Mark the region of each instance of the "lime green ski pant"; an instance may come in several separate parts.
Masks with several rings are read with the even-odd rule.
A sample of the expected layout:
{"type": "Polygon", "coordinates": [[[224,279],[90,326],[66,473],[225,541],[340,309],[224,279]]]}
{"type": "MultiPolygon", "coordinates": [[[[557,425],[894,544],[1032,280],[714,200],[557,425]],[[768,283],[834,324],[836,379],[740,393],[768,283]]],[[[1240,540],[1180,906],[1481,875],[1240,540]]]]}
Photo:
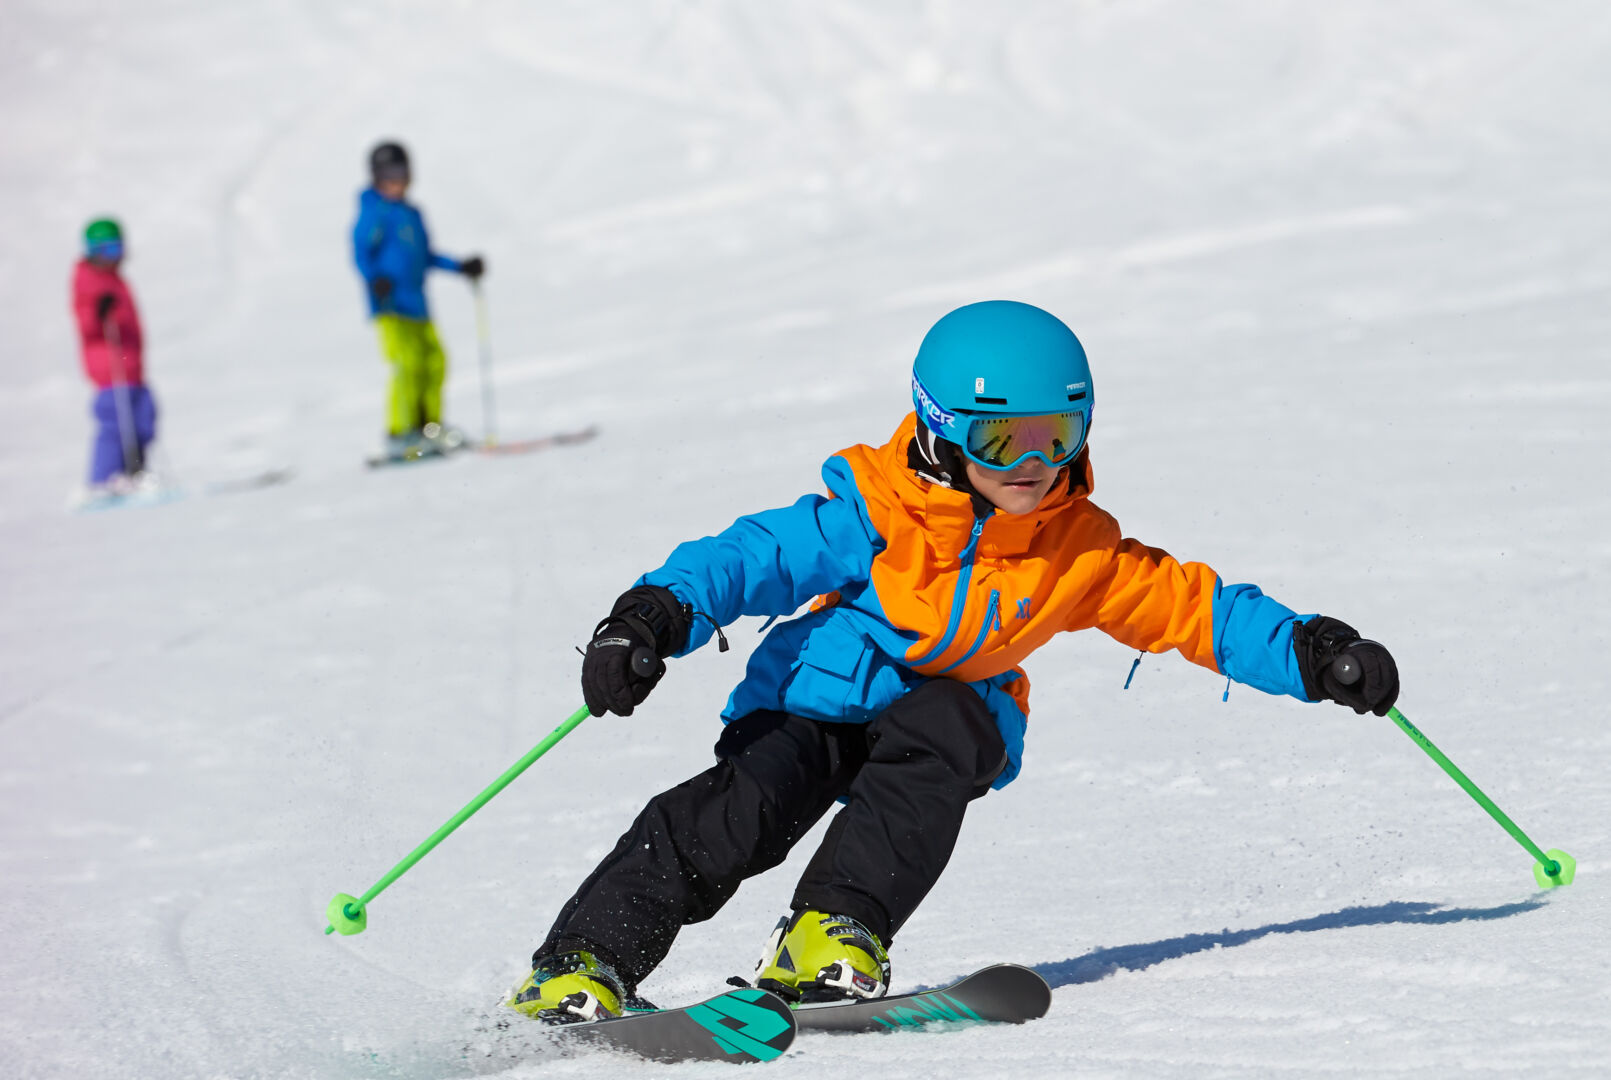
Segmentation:
{"type": "Polygon", "coordinates": [[[397,436],[441,420],[442,390],[447,364],[447,360],[433,325],[429,320],[417,320],[393,314],[380,314],[374,319],[384,356],[392,368],[389,404],[389,433],[397,436]]]}

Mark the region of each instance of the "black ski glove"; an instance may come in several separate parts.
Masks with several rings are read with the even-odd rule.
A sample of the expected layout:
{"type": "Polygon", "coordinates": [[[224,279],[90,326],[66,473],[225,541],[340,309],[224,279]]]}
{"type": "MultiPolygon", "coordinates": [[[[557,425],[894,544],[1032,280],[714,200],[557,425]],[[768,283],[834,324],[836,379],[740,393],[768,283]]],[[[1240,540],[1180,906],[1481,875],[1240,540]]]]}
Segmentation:
{"type": "Polygon", "coordinates": [[[372,293],[377,303],[384,306],[394,292],[394,284],[390,278],[382,276],[376,276],[370,283],[372,293]]]}
{"type": "Polygon", "coordinates": [[[1317,615],[1306,623],[1294,627],[1294,649],[1307,697],[1315,701],[1330,699],[1352,708],[1359,714],[1370,712],[1384,717],[1396,701],[1400,687],[1396,663],[1387,649],[1379,643],[1361,638],[1353,628],[1337,619],[1317,615]],[[1352,678],[1344,682],[1332,668],[1339,656],[1352,660],[1352,678]]]}
{"type": "Polygon", "coordinates": [[[460,272],[474,282],[486,273],[486,264],[484,258],[479,255],[473,255],[463,260],[460,264],[460,272]]]}
{"type": "Polygon", "coordinates": [[[95,310],[98,322],[105,322],[111,312],[117,306],[117,299],[114,293],[104,293],[97,297],[95,310]]]}
{"type": "Polygon", "coordinates": [[[599,623],[584,655],[581,682],[586,705],[594,717],[609,712],[628,717],[642,703],[665,673],[664,658],[680,651],[686,643],[692,620],[692,611],[663,586],[641,585],[627,591],[616,602],[610,616],[599,623]],[[640,649],[650,649],[654,657],[653,667],[643,671],[633,662],[640,649]]]}

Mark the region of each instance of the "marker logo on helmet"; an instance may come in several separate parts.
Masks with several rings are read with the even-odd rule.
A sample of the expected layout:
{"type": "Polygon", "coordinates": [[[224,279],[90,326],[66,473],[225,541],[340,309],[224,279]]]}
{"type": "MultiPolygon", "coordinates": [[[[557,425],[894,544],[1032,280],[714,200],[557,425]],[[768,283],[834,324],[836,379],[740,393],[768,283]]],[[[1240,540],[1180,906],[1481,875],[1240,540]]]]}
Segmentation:
{"type": "Polygon", "coordinates": [[[942,437],[946,437],[955,424],[956,415],[942,408],[937,404],[914,370],[912,381],[912,391],[917,410],[929,428],[942,437]]]}

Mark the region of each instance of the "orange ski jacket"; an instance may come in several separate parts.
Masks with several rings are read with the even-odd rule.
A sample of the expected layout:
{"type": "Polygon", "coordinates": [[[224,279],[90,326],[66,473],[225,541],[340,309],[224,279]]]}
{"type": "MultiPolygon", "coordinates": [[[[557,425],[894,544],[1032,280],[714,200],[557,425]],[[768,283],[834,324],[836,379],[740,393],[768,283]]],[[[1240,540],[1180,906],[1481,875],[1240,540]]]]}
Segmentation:
{"type": "Polygon", "coordinates": [[[908,463],[917,417],[910,413],[883,447],[853,446],[831,457],[822,470],[830,495],[808,495],[791,506],[742,517],[720,534],[680,545],[664,565],[639,581],[665,586],[705,618],[696,618],[684,654],[705,644],[715,627],[744,615],[786,615],[811,602],[806,613],[775,626],[751,656],[745,678],[733,692],[723,716],[729,721],[759,709],[773,709],[826,721],[867,722],[920,683],[939,676],[969,683],[986,701],[1006,741],[1010,762],[996,786],[1009,782],[1019,771],[1029,708],[1029,683],[1020,663],[1057,633],[1096,627],[1128,646],[1154,653],[1171,650],[1244,684],[1307,701],[1292,644],[1292,626],[1304,619],[1250,585],[1224,585],[1213,570],[1121,536],[1117,522],[1088,498],[1094,482],[1087,452],[1076,460],[1035,511],[1019,516],[996,511],[976,517],[972,496],[922,479],[908,463]]]}

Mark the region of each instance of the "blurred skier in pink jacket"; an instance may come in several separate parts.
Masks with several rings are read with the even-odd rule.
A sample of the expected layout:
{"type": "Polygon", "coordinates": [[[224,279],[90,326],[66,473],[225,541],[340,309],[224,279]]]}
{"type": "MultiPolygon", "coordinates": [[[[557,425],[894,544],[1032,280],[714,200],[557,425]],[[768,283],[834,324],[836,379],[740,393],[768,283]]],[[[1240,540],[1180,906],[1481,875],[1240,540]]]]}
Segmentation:
{"type": "Polygon", "coordinates": [[[124,255],[123,233],[117,221],[97,218],[84,229],[85,254],[75,267],[72,285],[72,304],[81,340],[84,371],[97,388],[91,411],[97,423],[87,481],[92,492],[135,488],[145,470],[145,452],[156,433],[156,404],[143,379],[141,326],[133,295],[118,271],[124,255]]]}

